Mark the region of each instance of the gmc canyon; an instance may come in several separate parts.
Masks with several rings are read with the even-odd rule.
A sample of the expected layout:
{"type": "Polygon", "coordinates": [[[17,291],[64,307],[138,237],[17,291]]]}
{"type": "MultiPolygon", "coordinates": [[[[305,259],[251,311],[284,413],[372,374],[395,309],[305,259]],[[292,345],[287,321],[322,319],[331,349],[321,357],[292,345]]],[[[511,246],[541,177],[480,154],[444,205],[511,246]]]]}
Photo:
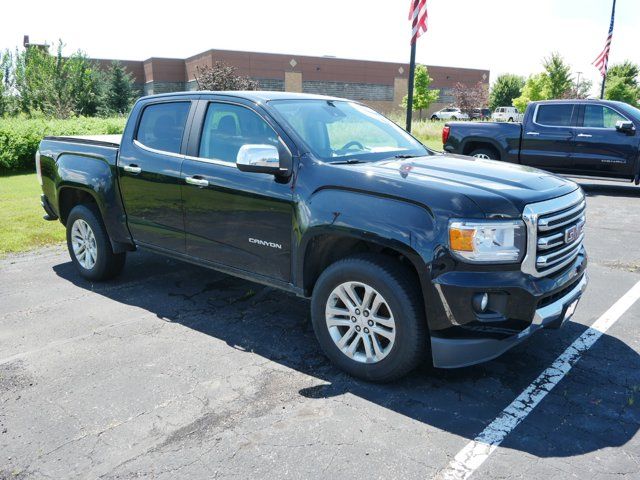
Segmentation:
{"type": "Polygon", "coordinates": [[[443,145],[446,152],[462,154],[487,159],[493,159],[535,167],[561,174],[579,177],[599,177],[640,183],[640,136],[636,133],[640,125],[640,110],[625,103],[614,101],[588,100],[554,100],[529,103],[522,123],[447,123],[443,129],[443,145]]]}
{"type": "Polygon", "coordinates": [[[428,354],[436,367],[462,367],[495,358],[542,327],[558,327],[570,318],[587,283],[587,258],[583,245],[586,197],[575,183],[538,170],[478,158],[441,154],[431,151],[397,125],[364,105],[344,99],[313,95],[265,91],[259,92],[189,92],[149,96],[136,101],[122,137],[46,137],[40,145],[35,164],[43,192],[41,199],[48,220],[58,219],[66,226],[69,255],[82,277],[95,281],[112,278],[122,270],[127,252],[142,248],[311,298],[312,325],[323,351],[338,366],[358,378],[386,382],[408,373],[428,354]]]}

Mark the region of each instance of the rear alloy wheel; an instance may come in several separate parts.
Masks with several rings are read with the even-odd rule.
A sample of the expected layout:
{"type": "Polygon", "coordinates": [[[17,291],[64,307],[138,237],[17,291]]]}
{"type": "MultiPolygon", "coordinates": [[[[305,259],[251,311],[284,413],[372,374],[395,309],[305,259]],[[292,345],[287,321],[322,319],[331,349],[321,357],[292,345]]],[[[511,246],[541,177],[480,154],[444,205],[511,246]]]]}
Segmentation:
{"type": "Polygon", "coordinates": [[[360,254],[338,261],[327,268],[317,281],[313,293],[311,307],[313,327],[322,349],[335,365],[352,375],[369,381],[386,382],[400,378],[416,367],[423,359],[427,346],[428,336],[422,300],[415,273],[394,258],[371,254],[360,254]]]}
{"type": "Polygon", "coordinates": [[[470,156],[481,159],[495,160],[496,156],[494,152],[488,149],[482,148],[473,151],[468,155],[470,156]]]}
{"type": "Polygon", "coordinates": [[[98,255],[96,241],[93,231],[87,223],[87,222],[80,218],[78,218],[73,224],[71,230],[71,240],[73,253],[81,266],[90,271],[95,265],[98,255]]]}
{"type": "Polygon", "coordinates": [[[82,204],[74,207],[71,211],[66,221],[68,250],[74,264],[79,272],[84,278],[95,281],[109,279],[117,275],[123,268],[125,262],[126,252],[114,253],[107,233],[101,218],[99,211],[95,205],[86,205],[82,204]]]}

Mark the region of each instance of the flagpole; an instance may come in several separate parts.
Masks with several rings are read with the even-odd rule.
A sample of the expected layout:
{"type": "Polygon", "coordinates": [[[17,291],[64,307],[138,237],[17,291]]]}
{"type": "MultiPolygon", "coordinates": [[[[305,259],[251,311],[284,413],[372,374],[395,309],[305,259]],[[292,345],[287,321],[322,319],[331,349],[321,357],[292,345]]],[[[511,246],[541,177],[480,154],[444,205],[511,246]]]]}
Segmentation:
{"type": "MultiPolygon", "coordinates": [[[[603,75],[601,87],[601,93],[600,100],[604,99],[606,80],[607,73],[608,67],[608,54],[607,56],[605,68],[605,72],[603,75]]],[[[614,22],[615,14],[616,0],[613,0],[612,12],[611,21],[611,30],[614,22]]]]}
{"type": "Polygon", "coordinates": [[[408,87],[408,92],[406,120],[406,128],[407,132],[411,132],[412,117],[413,105],[413,98],[415,65],[416,43],[415,38],[411,45],[411,51],[409,72],[408,87]]]}

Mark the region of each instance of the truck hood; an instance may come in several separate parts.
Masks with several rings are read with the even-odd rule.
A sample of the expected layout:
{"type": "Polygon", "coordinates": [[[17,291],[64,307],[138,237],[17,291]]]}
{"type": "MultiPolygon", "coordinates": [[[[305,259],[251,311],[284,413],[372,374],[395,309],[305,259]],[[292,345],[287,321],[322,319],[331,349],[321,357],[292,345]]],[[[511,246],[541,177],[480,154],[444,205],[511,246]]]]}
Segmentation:
{"type": "Polygon", "coordinates": [[[526,205],[568,194],[579,187],[574,182],[535,168],[513,164],[458,155],[445,154],[438,154],[416,158],[377,162],[365,166],[368,175],[402,177],[404,182],[408,182],[417,186],[445,188],[453,193],[464,195],[479,206],[487,216],[519,216],[526,205]]]}

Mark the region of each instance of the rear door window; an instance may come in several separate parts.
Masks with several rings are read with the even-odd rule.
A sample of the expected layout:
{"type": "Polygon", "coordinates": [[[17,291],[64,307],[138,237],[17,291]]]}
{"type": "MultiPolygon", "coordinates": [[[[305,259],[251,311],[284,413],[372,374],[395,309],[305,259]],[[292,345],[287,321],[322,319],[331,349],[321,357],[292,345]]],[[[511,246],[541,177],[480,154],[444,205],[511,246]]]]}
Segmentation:
{"type": "Polygon", "coordinates": [[[163,102],[165,103],[151,104],[144,108],[138,128],[136,138],[138,142],[147,147],[164,152],[175,153],[180,153],[183,135],[190,106],[190,102],[163,102]]]}
{"type": "Polygon", "coordinates": [[[546,126],[558,126],[567,127],[571,126],[572,117],[574,108],[574,105],[570,104],[542,104],[538,106],[535,123],[546,126]]]}
{"type": "Polygon", "coordinates": [[[627,119],[612,109],[602,105],[586,105],[585,108],[583,122],[583,127],[590,128],[600,128],[615,129],[616,123],[619,121],[627,121],[627,119]]]}

